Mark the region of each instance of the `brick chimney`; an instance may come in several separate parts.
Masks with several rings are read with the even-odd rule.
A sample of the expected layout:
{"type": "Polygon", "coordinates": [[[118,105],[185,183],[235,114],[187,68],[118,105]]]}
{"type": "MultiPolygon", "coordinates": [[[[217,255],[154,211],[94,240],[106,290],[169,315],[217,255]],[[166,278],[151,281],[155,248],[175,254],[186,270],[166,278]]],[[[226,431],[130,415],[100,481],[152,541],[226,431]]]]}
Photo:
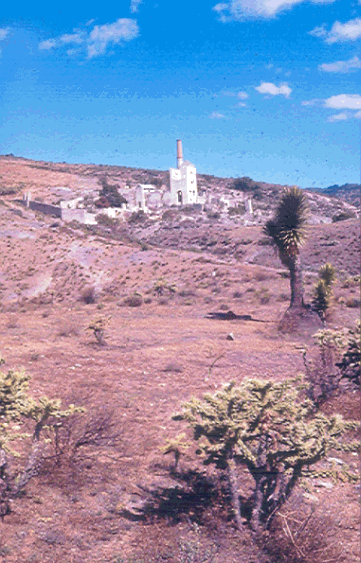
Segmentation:
{"type": "Polygon", "coordinates": [[[179,169],[183,162],[183,157],[182,142],[181,140],[177,140],[177,168],[179,169]]]}

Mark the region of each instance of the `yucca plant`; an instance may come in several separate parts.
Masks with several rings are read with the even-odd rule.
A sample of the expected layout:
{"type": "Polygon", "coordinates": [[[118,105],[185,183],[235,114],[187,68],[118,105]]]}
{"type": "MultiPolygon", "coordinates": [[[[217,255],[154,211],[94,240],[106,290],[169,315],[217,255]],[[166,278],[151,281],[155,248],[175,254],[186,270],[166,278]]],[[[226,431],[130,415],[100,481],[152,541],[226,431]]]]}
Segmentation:
{"type": "Polygon", "coordinates": [[[295,309],[301,309],[305,307],[303,296],[304,295],[302,277],[302,269],[299,255],[301,246],[305,243],[306,239],[305,227],[308,214],[306,194],[300,189],[295,186],[286,189],[275,212],[274,218],[268,221],[264,228],[264,233],[270,237],[277,248],[282,263],[289,269],[290,273],[291,299],[290,308],[295,309]]]}
{"type": "Polygon", "coordinates": [[[319,278],[314,287],[314,293],[313,297],[312,304],[314,308],[320,315],[323,319],[325,316],[327,311],[330,307],[332,299],[332,286],[336,278],[336,271],[334,267],[329,263],[327,263],[321,267],[318,272],[319,278]]]}

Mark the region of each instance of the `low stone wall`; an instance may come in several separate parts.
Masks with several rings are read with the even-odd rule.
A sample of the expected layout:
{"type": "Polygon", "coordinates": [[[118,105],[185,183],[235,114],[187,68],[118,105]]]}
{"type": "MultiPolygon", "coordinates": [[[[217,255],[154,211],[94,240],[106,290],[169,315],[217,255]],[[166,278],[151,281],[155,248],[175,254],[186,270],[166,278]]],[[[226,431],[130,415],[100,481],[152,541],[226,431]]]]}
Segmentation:
{"type": "Polygon", "coordinates": [[[95,213],[91,213],[84,209],[61,209],[61,218],[65,221],[69,222],[73,220],[77,221],[83,224],[93,224],[93,225],[97,224],[96,217],[95,213]]]}
{"type": "Polygon", "coordinates": [[[45,214],[55,216],[61,218],[62,216],[62,211],[60,207],[35,201],[29,201],[28,206],[31,209],[35,211],[39,211],[45,214]]]}

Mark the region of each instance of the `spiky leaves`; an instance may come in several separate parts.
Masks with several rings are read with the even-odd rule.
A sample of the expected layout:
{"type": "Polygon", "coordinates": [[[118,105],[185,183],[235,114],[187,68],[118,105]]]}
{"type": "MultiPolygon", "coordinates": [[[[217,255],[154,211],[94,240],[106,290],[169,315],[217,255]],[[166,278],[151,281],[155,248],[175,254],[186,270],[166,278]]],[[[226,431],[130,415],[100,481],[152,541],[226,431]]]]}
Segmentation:
{"type": "MultiPolygon", "coordinates": [[[[268,221],[264,228],[264,232],[270,237],[278,249],[281,262],[290,270],[291,300],[289,311],[296,312],[298,317],[304,315],[306,308],[303,299],[303,294],[302,271],[299,255],[300,247],[305,243],[306,237],[305,227],[307,218],[307,205],[306,196],[304,192],[295,186],[286,189],[275,212],[274,218],[268,221]]],[[[290,319],[294,323],[295,318],[289,315],[290,319]]],[[[287,314],[284,319],[287,321],[287,314]]]]}
{"type": "Polygon", "coordinates": [[[274,218],[268,221],[264,228],[264,232],[272,238],[279,251],[281,259],[292,257],[299,252],[300,247],[305,243],[306,238],[305,226],[308,214],[306,194],[301,190],[295,186],[286,189],[276,210],[274,218]]]}
{"type": "MultiPolygon", "coordinates": [[[[324,458],[331,448],[341,449],[345,447],[342,441],[343,434],[349,429],[355,427],[357,423],[345,421],[339,416],[328,418],[322,414],[313,414],[313,403],[302,396],[303,388],[294,380],[286,380],[281,382],[261,381],[254,379],[244,381],[238,388],[232,382],[213,395],[209,394],[205,395],[203,400],[193,398],[183,406],[183,411],[173,418],[187,421],[192,428],[194,438],[199,444],[198,453],[203,456],[205,464],[213,464],[218,468],[228,470],[231,491],[234,480],[234,465],[245,467],[253,477],[255,485],[252,496],[248,501],[252,506],[251,524],[254,529],[268,525],[273,516],[290,495],[295,485],[304,472],[309,475],[309,468],[324,458]]],[[[239,503],[238,493],[234,493],[232,500],[233,508],[239,503]]],[[[347,449],[357,448],[358,444],[348,444],[347,449]]]]}

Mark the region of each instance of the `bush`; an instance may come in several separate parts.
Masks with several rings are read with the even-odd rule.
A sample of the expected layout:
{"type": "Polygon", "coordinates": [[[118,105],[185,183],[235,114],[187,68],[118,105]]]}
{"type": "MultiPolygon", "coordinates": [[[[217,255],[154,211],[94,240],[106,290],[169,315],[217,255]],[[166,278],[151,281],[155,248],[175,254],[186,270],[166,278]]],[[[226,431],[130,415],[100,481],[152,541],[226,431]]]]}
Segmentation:
{"type": "Polygon", "coordinates": [[[96,291],[94,286],[88,286],[83,289],[81,294],[79,297],[79,301],[81,301],[85,303],[86,304],[91,304],[95,303],[96,299],[96,291]]]}
{"type": "Polygon", "coordinates": [[[120,189],[119,185],[112,185],[108,184],[107,178],[102,178],[101,181],[102,188],[99,193],[100,198],[94,203],[98,207],[120,207],[128,202],[127,201],[118,191],[120,189]]]}
{"type": "Polygon", "coordinates": [[[146,215],[143,210],[140,210],[136,212],[133,212],[129,218],[129,222],[132,223],[142,223],[146,221],[146,215]]]}
{"type": "MultiPolygon", "coordinates": [[[[228,384],[214,394],[206,394],[202,400],[195,398],[184,404],[182,413],[173,416],[175,420],[186,421],[193,430],[193,437],[198,445],[197,454],[202,456],[204,465],[213,464],[216,468],[227,472],[233,512],[238,528],[242,530],[243,522],[242,517],[247,509],[249,525],[257,532],[269,528],[279,510],[290,496],[300,478],[313,476],[311,467],[323,460],[331,449],[354,451],[359,450],[359,443],[342,443],[342,437],[346,432],[359,426],[356,421],[344,421],[339,415],[329,418],[314,411],[314,404],[304,396],[304,387],[291,379],[278,382],[251,379],[242,382],[237,388],[234,382],[228,384]],[[241,466],[253,477],[254,487],[250,496],[246,499],[239,497],[238,470],[241,466]]],[[[333,478],[338,476],[332,472],[333,478]]],[[[350,479],[355,477],[348,474],[350,479]]]]}
{"type": "Polygon", "coordinates": [[[60,427],[68,417],[82,410],[71,405],[66,410],[62,410],[60,400],[43,397],[37,401],[30,396],[28,391],[30,377],[23,372],[18,372],[11,370],[6,373],[0,373],[0,516],[3,517],[9,513],[11,501],[21,495],[29,481],[38,474],[42,466],[49,436],[55,427],[60,427]],[[22,442],[26,443],[27,455],[23,453],[22,442]]]}
{"type": "Polygon", "coordinates": [[[314,293],[312,303],[313,308],[319,313],[322,318],[324,318],[327,312],[330,307],[332,299],[332,286],[336,279],[336,270],[330,263],[326,263],[325,265],[320,268],[318,274],[319,278],[314,287],[314,293]]]}
{"type": "Polygon", "coordinates": [[[332,217],[332,221],[333,223],[350,219],[356,217],[355,213],[346,211],[345,212],[341,212],[336,214],[332,217]]]}
{"type": "Polygon", "coordinates": [[[244,206],[238,206],[234,207],[229,207],[228,210],[228,214],[230,217],[235,216],[239,216],[245,214],[245,211],[244,206]]]}
{"type": "Polygon", "coordinates": [[[130,307],[138,307],[142,305],[143,303],[143,298],[141,294],[136,292],[134,294],[124,299],[124,304],[130,307]]]}

